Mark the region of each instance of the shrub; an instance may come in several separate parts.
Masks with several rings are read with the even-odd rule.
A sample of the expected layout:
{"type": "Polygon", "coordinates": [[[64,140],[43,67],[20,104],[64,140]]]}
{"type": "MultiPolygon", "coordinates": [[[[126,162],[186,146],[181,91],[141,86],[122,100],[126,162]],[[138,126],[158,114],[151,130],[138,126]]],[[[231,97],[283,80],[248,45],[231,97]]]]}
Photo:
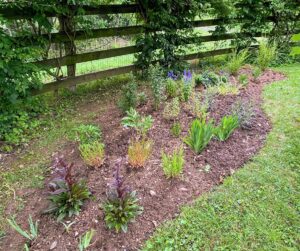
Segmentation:
{"type": "Polygon", "coordinates": [[[179,116],[180,110],[180,105],[179,98],[177,97],[175,98],[173,98],[172,101],[166,103],[165,107],[163,111],[163,117],[168,120],[174,120],[179,116]]]}
{"type": "Polygon", "coordinates": [[[252,74],[253,74],[254,80],[256,83],[258,79],[261,74],[262,73],[260,68],[259,67],[255,67],[253,70],[252,74]]]}
{"type": "Polygon", "coordinates": [[[127,233],[128,224],[133,221],[136,217],[142,213],[143,208],[138,205],[138,199],[135,191],[131,191],[129,188],[124,185],[124,181],[120,175],[120,163],[118,163],[114,176],[114,182],[110,186],[107,192],[107,200],[102,206],[105,216],[105,220],[106,224],[109,229],[115,229],[116,232],[122,231],[127,233]]]}
{"type": "Polygon", "coordinates": [[[81,144],[88,144],[101,139],[101,132],[100,128],[94,125],[85,125],[83,124],[73,129],[70,136],[71,140],[74,140],[80,143],[81,144]]]}
{"type": "Polygon", "coordinates": [[[60,221],[66,217],[70,217],[74,215],[78,215],[83,204],[85,200],[89,199],[91,196],[91,194],[83,180],[79,181],[74,180],[72,176],[72,171],[73,163],[68,165],[64,162],[62,158],[56,158],[54,165],[55,178],[49,183],[50,196],[49,197],[50,203],[50,207],[44,212],[49,213],[54,213],[58,217],[57,220],[60,221]]]}
{"type": "Polygon", "coordinates": [[[255,113],[254,108],[252,103],[250,100],[246,100],[238,99],[232,106],[232,114],[238,118],[238,120],[239,124],[242,129],[250,129],[252,126],[252,121],[255,115],[255,113]]]}
{"type": "Polygon", "coordinates": [[[82,144],[79,146],[79,150],[82,158],[87,165],[94,167],[101,167],[104,161],[104,144],[96,141],[89,144],[82,144]]]}
{"type": "Polygon", "coordinates": [[[233,132],[239,125],[238,118],[237,116],[229,115],[231,116],[227,116],[223,117],[218,127],[215,128],[215,134],[217,138],[221,141],[224,141],[228,139],[229,137],[233,132]]]}
{"type": "Polygon", "coordinates": [[[191,97],[188,104],[188,108],[194,117],[198,117],[197,118],[206,120],[206,119],[208,115],[207,109],[208,111],[208,106],[205,102],[205,99],[202,103],[201,98],[201,96],[194,93],[191,97]]]}
{"type": "Polygon", "coordinates": [[[173,178],[179,176],[182,172],[184,165],[184,154],[182,146],[179,150],[175,150],[172,155],[166,155],[163,151],[162,154],[162,166],[164,173],[165,174],[167,178],[173,178]]]}
{"type": "Polygon", "coordinates": [[[277,52],[277,45],[274,43],[266,44],[268,43],[262,42],[261,42],[259,46],[259,48],[257,58],[257,63],[262,72],[263,71],[270,65],[273,60],[275,60],[277,52]]]}
{"type": "Polygon", "coordinates": [[[217,85],[220,81],[220,79],[218,75],[211,71],[205,71],[204,73],[200,74],[195,77],[195,81],[196,85],[204,85],[206,87],[217,85]]]}
{"type": "Polygon", "coordinates": [[[164,96],[165,84],[165,80],[163,76],[164,75],[162,69],[158,66],[152,66],[149,71],[150,83],[152,94],[154,101],[154,108],[156,111],[159,107],[161,103],[165,98],[164,96]]]}
{"type": "Polygon", "coordinates": [[[149,157],[151,153],[153,144],[151,140],[147,140],[144,139],[140,140],[134,140],[131,142],[130,143],[128,149],[128,163],[129,163],[131,167],[138,168],[144,167],[146,162],[149,157]]]}
{"type": "Polygon", "coordinates": [[[172,126],[171,127],[171,134],[175,137],[179,137],[181,133],[182,129],[181,128],[181,124],[178,122],[174,122],[172,126]]]}
{"type": "Polygon", "coordinates": [[[244,49],[239,52],[235,51],[229,59],[229,60],[227,63],[227,68],[230,74],[236,75],[240,68],[244,65],[246,60],[249,56],[249,54],[248,49],[244,49]]]}
{"type": "Polygon", "coordinates": [[[137,97],[137,101],[139,106],[145,105],[147,102],[147,95],[143,92],[142,92],[138,94],[137,97]]]}
{"type": "Polygon", "coordinates": [[[241,74],[239,77],[239,82],[243,87],[244,85],[244,87],[248,85],[249,81],[248,76],[245,74],[241,74]]]}
{"type": "Polygon", "coordinates": [[[226,83],[228,84],[223,83],[225,84],[222,84],[208,88],[211,89],[208,91],[215,93],[215,94],[226,95],[230,94],[234,95],[238,95],[239,93],[239,88],[236,86],[232,84],[226,83]]]}
{"type": "Polygon", "coordinates": [[[189,130],[189,134],[184,140],[185,143],[190,146],[193,151],[197,154],[201,153],[201,152],[208,144],[213,136],[214,128],[211,121],[206,124],[205,120],[200,121],[199,119],[195,119],[192,123],[189,130]]]}
{"type": "Polygon", "coordinates": [[[173,98],[177,96],[178,94],[178,85],[176,81],[170,78],[169,77],[166,81],[166,85],[165,88],[167,96],[173,98]]]}
{"type": "Polygon", "coordinates": [[[147,116],[141,116],[135,109],[131,108],[130,110],[126,112],[127,114],[127,116],[122,119],[122,122],[121,122],[124,127],[130,127],[135,129],[138,137],[142,137],[143,139],[146,137],[147,133],[152,126],[153,122],[151,115],[147,116]]]}
{"type": "Polygon", "coordinates": [[[124,113],[132,108],[136,108],[137,104],[137,85],[135,81],[133,81],[124,87],[123,88],[122,92],[122,96],[118,104],[119,107],[124,113]]]}

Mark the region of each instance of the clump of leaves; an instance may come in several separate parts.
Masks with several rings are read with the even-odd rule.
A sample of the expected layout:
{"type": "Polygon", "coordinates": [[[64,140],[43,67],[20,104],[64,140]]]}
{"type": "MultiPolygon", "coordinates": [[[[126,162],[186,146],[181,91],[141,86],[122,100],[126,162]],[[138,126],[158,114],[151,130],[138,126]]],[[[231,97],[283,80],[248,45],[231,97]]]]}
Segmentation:
{"type": "Polygon", "coordinates": [[[178,83],[174,80],[172,78],[168,78],[166,81],[166,84],[165,89],[167,97],[169,97],[173,98],[177,96],[178,94],[178,83]]]}
{"type": "Polygon", "coordinates": [[[180,102],[178,97],[174,97],[170,102],[167,102],[163,111],[163,117],[167,120],[174,120],[179,116],[180,110],[180,102]]]}
{"type": "Polygon", "coordinates": [[[201,97],[201,95],[199,94],[194,93],[191,97],[188,104],[188,108],[192,115],[197,118],[206,120],[206,119],[208,115],[208,106],[209,106],[205,99],[202,102],[201,97]]]}
{"type": "Polygon", "coordinates": [[[104,161],[104,144],[101,143],[97,141],[96,141],[89,144],[82,144],[79,146],[79,150],[82,158],[87,165],[94,167],[101,167],[104,161]]]}
{"type": "Polygon", "coordinates": [[[24,230],[19,226],[15,220],[16,219],[12,217],[9,219],[7,219],[8,222],[11,227],[21,235],[27,239],[28,243],[27,242],[24,246],[25,250],[29,250],[28,246],[30,246],[31,241],[32,241],[38,237],[38,223],[36,220],[35,224],[32,219],[31,215],[29,215],[29,220],[28,218],[29,226],[29,232],[25,230],[24,230]]]}
{"type": "Polygon", "coordinates": [[[122,120],[122,122],[121,122],[124,127],[130,127],[135,129],[138,137],[146,138],[147,133],[152,126],[153,122],[152,116],[151,115],[147,116],[141,116],[135,109],[131,108],[130,110],[126,112],[128,114],[122,120]]]}
{"type": "Polygon", "coordinates": [[[230,116],[224,116],[221,120],[220,124],[215,128],[215,134],[217,138],[221,141],[226,141],[237,127],[239,126],[238,117],[233,115],[228,115],[230,116]]]}
{"type": "Polygon", "coordinates": [[[152,151],[153,142],[151,140],[147,140],[144,139],[140,140],[134,140],[130,142],[128,149],[128,162],[131,167],[138,168],[144,167],[146,162],[148,159],[152,151]]]}
{"type": "Polygon", "coordinates": [[[190,146],[193,151],[197,154],[201,153],[203,149],[207,146],[211,139],[212,139],[214,131],[214,127],[211,121],[207,123],[204,120],[200,121],[199,119],[195,119],[192,123],[190,127],[188,136],[184,139],[184,142],[189,146],[190,146]]]}
{"type": "Polygon", "coordinates": [[[95,235],[96,231],[94,229],[90,229],[92,230],[87,231],[84,235],[79,238],[79,242],[78,247],[80,251],[84,251],[85,250],[89,247],[93,237],[95,235]]]}
{"type": "Polygon", "coordinates": [[[92,196],[84,181],[83,180],[77,181],[72,177],[72,171],[73,163],[68,164],[64,161],[62,157],[56,158],[53,166],[54,168],[55,177],[51,180],[48,186],[50,191],[49,200],[50,200],[50,204],[49,208],[44,213],[52,213],[56,215],[58,222],[62,220],[66,217],[70,217],[74,215],[78,215],[83,204],[85,200],[89,199],[92,196]]]}
{"type": "Polygon", "coordinates": [[[254,67],[252,74],[253,74],[254,81],[257,82],[258,79],[262,72],[260,68],[258,67],[254,67]]]}
{"type": "Polygon", "coordinates": [[[258,55],[257,56],[257,63],[261,71],[263,71],[268,67],[269,67],[272,61],[275,60],[277,52],[277,44],[275,43],[271,43],[261,42],[259,45],[258,55]]]}
{"type": "Polygon", "coordinates": [[[101,131],[99,127],[94,125],[85,125],[83,124],[73,129],[71,132],[70,139],[78,142],[81,144],[88,144],[97,141],[101,139],[101,131]]]}
{"type": "Polygon", "coordinates": [[[239,93],[239,88],[235,85],[228,83],[227,84],[223,83],[225,84],[220,84],[216,86],[210,87],[209,89],[210,92],[214,92],[216,94],[223,95],[227,95],[229,94],[234,95],[238,95],[239,93]]]}
{"type": "Polygon", "coordinates": [[[219,84],[220,83],[225,83],[227,82],[227,78],[224,76],[222,76],[222,77],[211,71],[205,71],[205,72],[196,76],[195,81],[196,85],[203,85],[207,88],[211,86],[214,86],[219,84]]]}
{"type": "Polygon", "coordinates": [[[245,63],[246,59],[249,57],[249,53],[248,49],[243,49],[245,50],[238,51],[240,52],[236,51],[229,57],[229,61],[227,63],[227,68],[230,74],[236,75],[241,68],[245,63]]]}
{"type": "Polygon", "coordinates": [[[146,104],[147,102],[147,94],[146,96],[145,92],[140,92],[137,96],[137,101],[139,106],[142,106],[146,104]]]}
{"type": "Polygon", "coordinates": [[[135,81],[133,79],[128,85],[124,86],[122,92],[122,96],[118,104],[119,107],[124,113],[132,108],[136,108],[138,99],[137,96],[137,85],[135,81]]]}
{"type": "Polygon", "coordinates": [[[163,71],[159,66],[151,66],[149,70],[150,85],[154,102],[154,108],[156,111],[159,107],[161,103],[165,98],[164,96],[165,84],[165,80],[164,76],[163,71]]]}
{"type": "Polygon", "coordinates": [[[176,149],[171,155],[168,155],[163,152],[162,153],[162,166],[164,173],[165,174],[167,178],[173,178],[178,176],[182,173],[184,165],[184,154],[182,146],[180,149],[176,149]]]}
{"type": "Polygon", "coordinates": [[[109,229],[114,229],[117,233],[121,230],[126,233],[128,229],[128,224],[133,221],[136,217],[142,213],[143,208],[138,205],[138,199],[135,191],[131,191],[128,187],[124,185],[124,181],[120,175],[121,160],[117,164],[115,173],[114,174],[114,181],[109,187],[107,191],[107,199],[105,203],[103,203],[102,207],[104,211],[106,224],[109,229]]]}
{"type": "Polygon", "coordinates": [[[248,85],[249,81],[248,76],[245,74],[241,74],[239,77],[239,82],[243,87],[244,85],[244,87],[248,85]]]}
{"type": "Polygon", "coordinates": [[[232,114],[238,118],[238,120],[239,124],[242,129],[250,129],[252,126],[253,119],[255,116],[255,112],[254,107],[251,101],[249,100],[245,100],[239,99],[233,104],[232,109],[232,114]]]}
{"type": "Polygon", "coordinates": [[[182,129],[181,128],[181,124],[178,122],[174,122],[171,127],[171,134],[175,137],[179,137],[181,133],[182,129]]]}

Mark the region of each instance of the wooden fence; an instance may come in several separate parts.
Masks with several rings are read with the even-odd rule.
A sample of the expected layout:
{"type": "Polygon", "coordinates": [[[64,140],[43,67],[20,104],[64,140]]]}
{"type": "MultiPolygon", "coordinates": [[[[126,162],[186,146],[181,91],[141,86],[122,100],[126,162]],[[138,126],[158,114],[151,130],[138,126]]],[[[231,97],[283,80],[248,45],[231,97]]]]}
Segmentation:
{"type": "MultiPolygon", "coordinates": [[[[136,46],[127,46],[125,47],[78,54],[70,52],[66,55],[62,57],[43,60],[35,63],[39,65],[54,68],[64,66],[75,68],[76,64],[97,60],[138,53],[139,51],[136,46]]],[[[43,34],[42,37],[50,41],[50,43],[68,43],[76,41],[97,38],[134,35],[138,34],[143,32],[143,25],[136,25],[134,26],[120,27],[99,29],[95,29],[88,32],[82,31],[70,31],[73,41],[70,41],[70,35],[64,31],[48,34],[43,34]]],[[[55,90],[62,87],[69,87],[94,80],[118,75],[131,72],[136,69],[134,65],[127,65],[120,67],[76,76],[75,72],[64,79],[58,79],[57,81],[45,84],[42,89],[34,92],[34,94],[39,94],[55,90]]],[[[133,5],[100,5],[96,7],[86,6],[81,6],[84,12],[78,10],[77,6],[68,5],[69,10],[72,12],[72,15],[93,15],[112,14],[139,13],[139,5],[131,4],[133,5]]],[[[36,15],[34,8],[8,8],[0,7],[0,15],[8,19],[28,19],[36,15]]],[[[231,34],[213,35],[194,37],[189,38],[190,44],[197,42],[195,41],[208,42],[230,40],[240,36],[245,36],[248,34],[236,33],[231,34]]],[[[184,59],[189,60],[230,53],[235,48],[227,48],[190,54],[184,56],[184,59]]],[[[194,27],[209,27],[229,22],[229,20],[215,19],[201,20],[192,22],[194,27]]],[[[38,37],[33,35],[17,38],[32,44],[38,37]]],[[[48,17],[54,17],[54,12],[50,11],[44,14],[48,17]]],[[[231,20],[230,22],[238,23],[242,20],[231,20]]],[[[261,37],[262,33],[257,33],[254,37],[261,37]]]]}

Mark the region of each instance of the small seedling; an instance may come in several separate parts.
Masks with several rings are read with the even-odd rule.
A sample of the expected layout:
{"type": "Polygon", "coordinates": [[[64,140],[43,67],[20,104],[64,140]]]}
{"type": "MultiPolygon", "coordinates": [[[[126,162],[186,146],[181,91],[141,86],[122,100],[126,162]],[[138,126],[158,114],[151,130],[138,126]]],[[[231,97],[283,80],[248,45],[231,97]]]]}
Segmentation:
{"type": "Polygon", "coordinates": [[[71,230],[72,225],[76,223],[74,220],[73,222],[71,222],[68,224],[67,224],[63,222],[60,222],[63,224],[65,231],[65,232],[70,233],[70,228],[71,230]]]}
{"type": "Polygon", "coordinates": [[[243,87],[244,85],[244,87],[248,85],[249,81],[248,76],[245,74],[241,74],[239,77],[239,82],[243,87]]]}
{"type": "Polygon", "coordinates": [[[94,229],[90,229],[92,230],[87,231],[84,235],[79,238],[79,243],[78,247],[80,251],[84,251],[85,250],[89,247],[93,237],[94,236],[96,231],[94,229]]]}
{"type": "Polygon", "coordinates": [[[181,133],[182,129],[181,128],[181,124],[178,122],[176,122],[172,125],[171,130],[171,134],[175,137],[179,137],[181,133]]]}
{"type": "Polygon", "coordinates": [[[28,221],[29,223],[29,227],[30,229],[28,233],[27,231],[22,229],[16,222],[14,218],[12,217],[9,219],[7,219],[8,222],[12,228],[24,237],[30,241],[31,241],[37,238],[38,234],[38,224],[37,220],[34,224],[31,216],[30,214],[28,221]]]}
{"type": "Polygon", "coordinates": [[[171,155],[168,155],[163,152],[162,153],[162,165],[164,173],[165,174],[167,178],[173,178],[179,176],[182,172],[184,164],[184,154],[182,146],[179,150],[175,150],[171,155]]]}

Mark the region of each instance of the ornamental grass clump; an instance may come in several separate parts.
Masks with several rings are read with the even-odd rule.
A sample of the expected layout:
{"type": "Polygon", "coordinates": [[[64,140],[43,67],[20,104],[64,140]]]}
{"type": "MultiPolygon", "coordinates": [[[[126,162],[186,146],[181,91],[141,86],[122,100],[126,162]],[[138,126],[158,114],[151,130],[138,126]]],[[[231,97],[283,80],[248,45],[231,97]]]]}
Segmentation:
{"type": "Polygon", "coordinates": [[[257,58],[257,63],[261,71],[263,71],[268,67],[269,67],[272,61],[276,59],[277,51],[277,47],[276,43],[271,43],[261,42],[259,46],[259,48],[257,58]]]}
{"type": "Polygon", "coordinates": [[[184,152],[182,146],[180,149],[176,149],[171,155],[168,155],[163,152],[162,153],[162,166],[164,173],[165,174],[167,178],[173,178],[178,176],[182,173],[184,165],[184,152]]]}
{"type": "Polygon", "coordinates": [[[61,157],[55,159],[54,166],[54,170],[55,176],[48,185],[50,192],[48,199],[50,200],[50,204],[49,208],[44,213],[52,213],[57,216],[57,220],[60,221],[67,217],[71,217],[74,215],[78,215],[85,200],[89,199],[91,197],[91,193],[83,180],[78,181],[73,178],[72,173],[73,163],[67,164],[61,157]]]}
{"type": "Polygon", "coordinates": [[[142,139],[140,140],[134,140],[130,142],[128,149],[128,162],[131,167],[136,168],[140,168],[145,166],[146,162],[149,158],[151,154],[153,145],[153,142],[150,140],[142,139]]]}
{"type": "Polygon", "coordinates": [[[219,141],[226,141],[230,136],[233,132],[239,125],[238,117],[233,115],[228,115],[230,116],[224,116],[221,121],[218,127],[215,128],[215,135],[219,141]]]}
{"type": "Polygon", "coordinates": [[[119,160],[117,164],[115,173],[114,174],[114,181],[109,187],[106,193],[107,197],[106,201],[105,201],[102,206],[105,215],[104,219],[106,224],[109,229],[114,229],[117,233],[121,231],[126,233],[128,229],[128,224],[136,219],[135,218],[143,212],[143,208],[138,205],[138,199],[135,191],[131,191],[129,187],[125,186],[123,178],[120,175],[121,160],[119,160]]]}
{"type": "Polygon", "coordinates": [[[190,127],[188,135],[184,140],[184,141],[196,154],[200,154],[202,151],[208,144],[212,138],[213,137],[214,129],[213,123],[211,121],[207,123],[203,120],[195,119],[192,123],[190,127]]]}
{"type": "Polygon", "coordinates": [[[248,49],[245,49],[238,52],[236,51],[229,57],[229,61],[227,63],[227,68],[230,74],[236,75],[241,68],[245,63],[248,57],[249,57],[249,53],[248,49]]]}
{"type": "Polygon", "coordinates": [[[104,144],[101,143],[97,141],[96,141],[89,144],[82,144],[79,146],[79,150],[82,158],[87,165],[93,167],[100,167],[103,165],[104,161],[104,155],[105,153],[104,148],[104,144]]]}

